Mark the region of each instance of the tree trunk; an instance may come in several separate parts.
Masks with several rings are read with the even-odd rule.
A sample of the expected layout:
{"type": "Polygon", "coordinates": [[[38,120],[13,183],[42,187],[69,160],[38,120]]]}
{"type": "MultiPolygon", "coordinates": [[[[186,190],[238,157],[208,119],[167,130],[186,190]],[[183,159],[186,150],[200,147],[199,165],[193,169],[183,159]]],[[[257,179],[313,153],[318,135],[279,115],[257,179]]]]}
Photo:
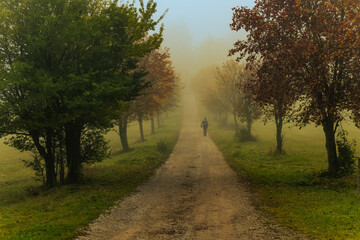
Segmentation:
{"type": "Polygon", "coordinates": [[[253,119],[252,118],[251,106],[249,102],[246,102],[245,105],[246,118],[247,126],[247,130],[248,136],[252,136],[251,131],[253,119]]]}
{"type": "Polygon", "coordinates": [[[50,156],[49,158],[45,159],[46,178],[46,186],[50,187],[54,187],[56,185],[56,181],[55,166],[53,159],[52,160],[50,156]]]}
{"type": "Polygon", "coordinates": [[[51,146],[51,136],[47,136],[46,138],[45,147],[41,145],[40,140],[40,136],[38,132],[34,131],[35,132],[30,132],[31,137],[38,152],[45,162],[45,172],[46,170],[45,177],[45,183],[47,187],[54,187],[56,184],[55,164],[55,160],[53,157],[54,155],[48,152],[47,151],[49,148],[49,143],[51,146]]]}
{"type": "Polygon", "coordinates": [[[81,177],[81,166],[82,168],[81,161],[81,137],[82,127],[78,124],[75,122],[72,122],[65,124],[65,138],[66,154],[68,170],[67,179],[69,183],[78,183],[81,177]]]}
{"type": "Polygon", "coordinates": [[[151,134],[155,134],[155,127],[154,118],[153,114],[151,114],[151,134]]]}
{"type": "Polygon", "coordinates": [[[143,127],[143,118],[142,113],[138,113],[138,118],[140,133],[140,140],[141,142],[145,141],[143,127]]]}
{"type": "Polygon", "coordinates": [[[119,129],[119,133],[122,146],[124,152],[126,152],[130,151],[129,144],[128,146],[127,131],[127,118],[125,119],[119,120],[119,125],[118,123],[119,129]]]}
{"type": "Polygon", "coordinates": [[[161,115],[160,111],[157,111],[157,125],[159,129],[161,125],[161,118],[160,120],[161,115]]]}
{"type": "Polygon", "coordinates": [[[65,181],[65,169],[63,156],[60,156],[59,165],[60,163],[60,168],[59,173],[60,183],[62,183],[62,185],[65,181]]]}
{"type": "Polygon", "coordinates": [[[54,137],[53,132],[51,129],[48,129],[44,132],[46,132],[45,143],[46,148],[46,152],[47,152],[45,160],[46,176],[46,185],[50,187],[54,187],[56,185],[56,181],[55,162],[55,156],[53,150],[54,143],[53,140],[54,140],[53,137],[54,137]]]}
{"type": "Polygon", "coordinates": [[[247,132],[248,136],[252,136],[251,130],[252,128],[252,121],[251,120],[247,120],[247,132]]]}
{"type": "Polygon", "coordinates": [[[331,176],[336,176],[339,170],[339,165],[337,157],[336,143],[335,138],[334,121],[328,118],[326,118],[323,122],[323,130],[325,134],[326,142],[326,146],[328,161],[328,171],[331,176]]]}
{"type": "Polygon", "coordinates": [[[221,122],[223,126],[226,126],[227,125],[228,115],[227,113],[224,113],[222,117],[222,118],[221,122]]]}
{"type": "Polygon", "coordinates": [[[56,152],[56,161],[58,165],[59,175],[59,180],[61,184],[64,184],[65,182],[65,149],[64,136],[63,131],[59,131],[57,135],[58,145],[56,152]]]}
{"type": "Polygon", "coordinates": [[[236,114],[235,110],[233,113],[235,126],[235,131],[237,135],[239,133],[239,129],[236,115],[236,114]]]}
{"type": "Polygon", "coordinates": [[[275,116],[276,130],[276,138],[277,142],[276,153],[280,154],[283,153],[283,139],[282,132],[283,122],[283,118],[278,116],[275,116]]]}

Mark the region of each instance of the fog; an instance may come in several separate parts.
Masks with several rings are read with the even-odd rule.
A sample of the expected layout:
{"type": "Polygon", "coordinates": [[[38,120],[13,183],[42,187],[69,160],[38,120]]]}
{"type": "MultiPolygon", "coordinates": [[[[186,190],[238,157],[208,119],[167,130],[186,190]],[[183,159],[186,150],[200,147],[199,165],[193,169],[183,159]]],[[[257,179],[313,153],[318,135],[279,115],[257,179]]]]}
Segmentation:
{"type": "Polygon", "coordinates": [[[215,65],[219,65],[229,59],[228,54],[234,43],[240,39],[245,39],[245,31],[236,32],[231,30],[230,25],[232,22],[233,7],[241,6],[253,6],[254,0],[228,0],[224,1],[212,0],[198,0],[194,1],[186,0],[157,0],[158,6],[158,10],[157,15],[159,16],[167,11],[165,16],[162,21],[164,25],[164,41],[162,47],[169,47],[172,60],[181,79],[184,83],[188,83],[200,70],[215,65]]]}
{"type": "MultiPolygon", "coordinates": [[[[230,29],[230,24],[232,20],[232,12],[230,6],[219,10],[219,14],[209,21],[208,25],[204,24],[204,19],[210,19],[214,9],[207,11],[206,7],[201,14],[202,18],[198,20],[192,15],[197,12],[193,9],[189,12],[186,11],[186,2],[181,9],[174,9],[173,4],[180,4],[179,1],[168,2],[164,1],[159,1],[159,12],[162,14],[167,7],[169,11],[166,15],[163,21],[164,25],[164,41],[161,47],[168,47],[170,50],[171,58],[176,70],[185,86],[195,86],[198,94],[198,99],[201,100],[201,95],[209,89],[216,89],[214,73],[215,67],[220,65],[231,58],[228,54],[234,43],[239,40],[244,40],[246,37],[246,31],[235,32],[230,29]],[[212,25],[216,20],[219,24],[212,25]]],[[[296,136],[306,133],[310,136],[318,136],[323,142],[323,134],[320,128],[316,128],[311,124],[301,131],[292,124],[288,124],[284,130],[285,138],[289,134],[296,136]]],[[[270,130],[269,139],[274,138],[273,127],[271,120],[265,127],[260,119],[255,129],[255,135],[258,129],[263,133],[265,129],[270,130]]],[[[240,5],[247,5],[251,7],[253,1],[233,1],[233,7],[240,5]]],[[[343,123],[347,129],[351,129],[350,134],[351,139],[354,135],[355,129],[352,123],[343,123]]],[[[204,109],[200,109],[201,115],[208,114],[204,109]]],[[[209,8],[214,6],[214,2],[209,0],[209,8]]],[[[223,3],[229,5],[229,2],[223,3]]]]}
{"type": "Polygon", "coordinates": [[[195,76],[201,71],[215,65],[220,65],[224,62],[229,59],[228,54],[229,51],[237,40],[243,38],[245,34],[234,32],[222,37],[213,37],[210,35],[204,39],[201,43],[194,43],[194,38],[191,34],[187,26],[183,23],[165,26],[164,39],[163,47],[166,47],[170,48],[171,58],[177,71],[179,74],[182,81],[188,85],[195,76]]]}

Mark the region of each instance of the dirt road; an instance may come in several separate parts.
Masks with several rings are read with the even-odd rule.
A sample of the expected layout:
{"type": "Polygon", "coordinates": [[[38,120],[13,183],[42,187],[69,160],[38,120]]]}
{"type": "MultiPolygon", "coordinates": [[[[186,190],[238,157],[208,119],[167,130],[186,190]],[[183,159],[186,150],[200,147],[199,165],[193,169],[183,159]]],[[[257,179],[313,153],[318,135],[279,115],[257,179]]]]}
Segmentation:
{"type": "Polygon", "coordinates": [[[237,239],[300,239],[287,231],[269,223],[254,208],[251,203],[251,195],[243,184],[238,182],[236,175],[227,165],[218,149],[209,137],[203,137],[200,125],[200,120],[197,116],[193,101],[190,99],[185,106],[185,110],[183,125],[178,142],[169,160],[157,171],[156,175],[135,194],[127,198],[118,205],[112,208],[110,213],[102,216],[88,227],[86,235],[78,238],[79,240],[92,239],[110,240],[127,239],[222,239],[226,240],[237,239]]]}

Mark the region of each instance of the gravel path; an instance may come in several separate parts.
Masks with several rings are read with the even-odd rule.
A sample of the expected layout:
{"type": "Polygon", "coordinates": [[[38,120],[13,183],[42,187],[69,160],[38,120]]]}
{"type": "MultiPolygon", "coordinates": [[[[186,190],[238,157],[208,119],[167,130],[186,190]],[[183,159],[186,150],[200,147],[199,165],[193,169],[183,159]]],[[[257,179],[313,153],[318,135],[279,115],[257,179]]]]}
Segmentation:
{"type": "Polygon", "coordinates": [[[136,239],[222,239],[226,240],[237,239],[304,239],[267,221],[253,206],[251,200],[252,196],[243,183],[239,182],[235,173],[229,168],[218,149],[209,137],[203,137],[200,125],[200,120],[197,116],[193,99],[189,99],[185,105],[183,126],[176,146],[170,158],[157,172],[155,176],[137,192],[112,208],[110,213],[103,215],[89,226],[84,235],[79,237],[78,240],[97,239],[101,240],[136,239]]]}

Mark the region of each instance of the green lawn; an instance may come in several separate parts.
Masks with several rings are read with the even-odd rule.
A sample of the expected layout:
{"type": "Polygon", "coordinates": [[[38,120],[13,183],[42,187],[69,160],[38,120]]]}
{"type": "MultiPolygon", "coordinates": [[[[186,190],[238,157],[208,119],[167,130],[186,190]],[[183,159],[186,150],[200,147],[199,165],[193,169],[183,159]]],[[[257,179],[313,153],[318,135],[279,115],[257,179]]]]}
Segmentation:
{"type": "MultiPolygon", "coordinates": [[[[257,142],[238,142],[234,137],[234,132],[231,127],[219,128],[213,123],[213,128],[209,129],[210,135],[219,147],[231,167],[239,173],[239,177],[249,180],[254,191],[256,206],[260,209],[270,213],[281,223],[307,235],[315,239],[360,239],[360,197],[356,192],[356,175],[340,179],[330,179],[319,177],[320,172],[327,168],[326,152],[323,132],[321,127],[316,128],[312,126],[301,129],[285,127],[285,139],[284,148],[287,154],[279,156],[274,156],[270,154],[275,147],[275,127],[271,124],[264,126],[263,122],[257,122],[253,128],[253,134],[257,137],[257,142]]],[[[356,139],[360,144],[360,130],[349,124],[343,127],[349,131],[349,136],[356,139]]]]}
{"type": "Polygon", "coordinates": [[[144,183],[167,158],[176,142],[180,127],[180,112],[169,114],[168,118],[164,116],[164,122],[162,127],[158,128],[155,135],[150,135],[149,123],[144,124],[147,142],[139,143],[139,135],[137,123],[131,124],[129,131],[129,141],[133,151],[126,153],[121,153],[120,139],[115,132],[110,132],[107,137],[111,141],[112,157],[101,162],[84,168],[84,184],[57,187],[49,191],[42,191],[34,180],[32,171],[24,167],[20,159],[30,158],[29,154],[19,152],[0,143],[1,154],[0,159],[0,239],[32,239],[36,240],[47,239],[70,239],[76,236],[76,231],[79,227],[86,226],[88,222],[96,218],[109,207],[134,191],[136,187],[144,183]],[[168,148],[167,151],[159,151],[156,144],[161,141],[165,141],[168,148]]]}

